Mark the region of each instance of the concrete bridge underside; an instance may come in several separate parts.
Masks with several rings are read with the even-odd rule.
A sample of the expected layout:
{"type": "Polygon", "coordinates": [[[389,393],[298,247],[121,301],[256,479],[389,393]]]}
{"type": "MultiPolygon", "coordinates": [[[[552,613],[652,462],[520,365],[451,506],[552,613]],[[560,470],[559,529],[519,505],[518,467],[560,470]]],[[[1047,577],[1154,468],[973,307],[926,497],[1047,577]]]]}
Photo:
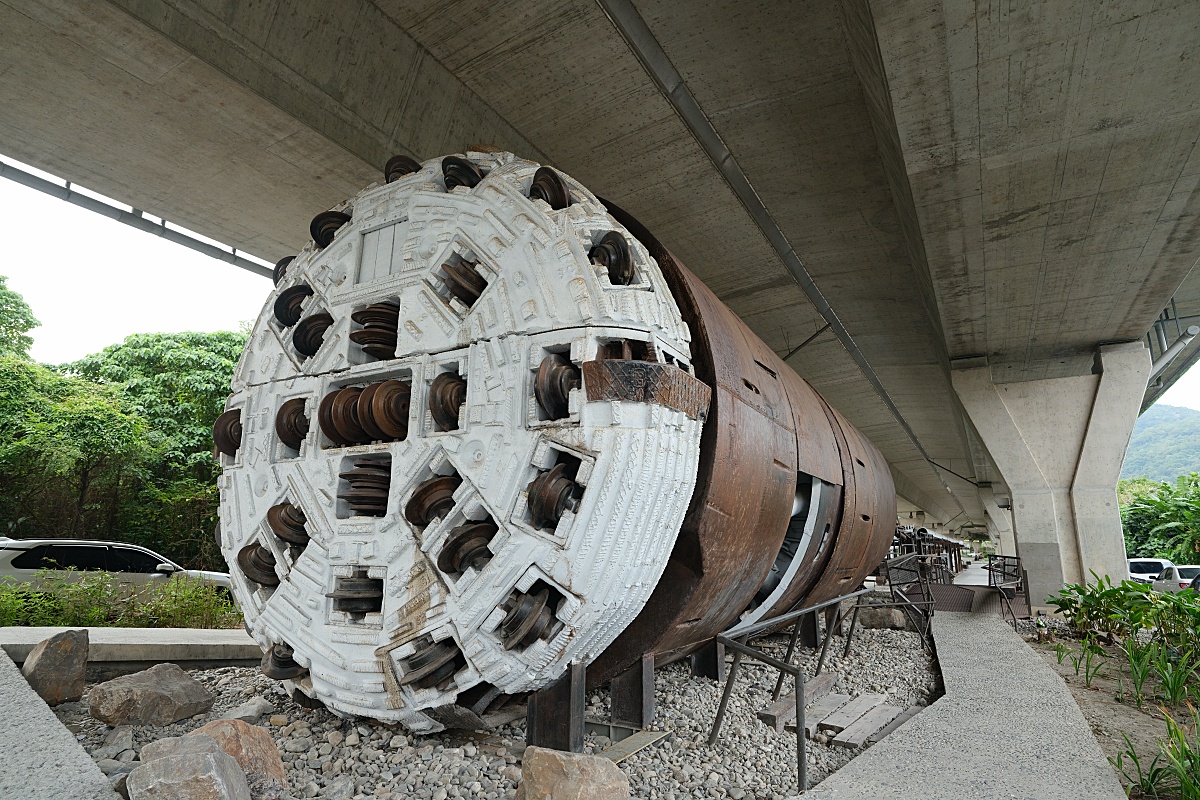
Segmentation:
{"type": "MultiPolygon", "coordinates": [[[[1032,487],[1068,497],[1079,480],[1104,494],[1108,473],[1093,460],[1121,461],[1150,360],[1129,347],[1106,373],[1099,346],[1139,341],[1174,296],[1181,315],[1200,313],[1200,276],[1191,277],[1200,231],[1200,106],[1200,5],[1185,1],[1031,4],[827,0],[790,3],[644,0],[433,1],[0,0],[0,152],[271,261],[302,246],[310,218],[380,177],[381,164],[397,152],[423,159],[485,143],[556,165],[639,217],[769,344],[879,446],[892,467],[899,493],[931,521],[1012,531],[1022,543],[1021,511],[1010,521],[1001,501],[1032,487]],[[1052,470],[1026,441],[1063,428],[1034,417],[1038,396],[1061,398],[1068,429],[1052,470]],[[994,425],[995,401],[1008,411],[1008,427],[994,425]],[[1104,419],[1106,436],[1088,435],[1104,419]]],[[[1025,520],[1026,542],[1056,541],[1035,560],[1050,563],[1046,581],[1081,578],[1087,565],[1115,571],[1120,554],[1061,541],[1032,524],[1025,520]]],[[[1098,527],[1061,501],[1079,541],[1112,536],[1111,512],[1098,527]]],[[[1167,386],[1200,349],[1197,342],[1162,375],[1167,386]]]]}

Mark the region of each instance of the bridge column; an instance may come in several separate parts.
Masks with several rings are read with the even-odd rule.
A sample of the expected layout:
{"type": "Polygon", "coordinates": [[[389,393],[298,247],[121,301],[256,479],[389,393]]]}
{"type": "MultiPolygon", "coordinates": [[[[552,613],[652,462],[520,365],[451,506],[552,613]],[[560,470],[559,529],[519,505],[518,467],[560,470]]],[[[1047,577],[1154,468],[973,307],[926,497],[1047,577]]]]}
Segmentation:
{"type": "Polygon", "coordinates": [[[1141,342],[1100,346],[1093,375],[1000,384],[992,382],[990,369],[973,359],[960,361],[952,373],[954,389],[1012,493],[1012,519],[1016,550],[1029,576],[1030,603],[1039,606],[1065,583],[1091,582],[1090,571],[1119,581],[1127,575],[1125,551],[1115,487],[1144,393],[1152,362],[1141,342]]]}
{"type": "Polygon", "coordinates": [[[1001,555],[1017,556],[1011,515],[1008,509],[1000,507],[991,485],[981,485],[978,489],[978,495],[986,513],[989,533],[997,543],[996,554],[1001,555]]]}

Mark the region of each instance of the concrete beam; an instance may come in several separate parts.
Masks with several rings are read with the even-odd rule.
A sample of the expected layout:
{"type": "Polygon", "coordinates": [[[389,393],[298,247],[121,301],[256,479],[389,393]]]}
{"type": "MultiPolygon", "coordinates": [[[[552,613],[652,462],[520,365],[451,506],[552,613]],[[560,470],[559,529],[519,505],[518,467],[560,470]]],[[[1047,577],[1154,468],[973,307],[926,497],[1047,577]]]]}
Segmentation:
{"type": "MultiPolygon", "coordinates": [[[[952,372],[954,389],[1012,492],[1012,512],[1016,551],[1029,575],[1029,595],[1035,607],[1066,583],[1090,583],[1092,572],[1118,581],[1126,576],[1125,551],[1115,489],[1151,366],[1148,354],[1141,342],[1101,346],[1096,353],[1096,374],[1016,383],[995,383],[989,366],[974,366],[952,372]]],[[[989,498],[981,491],[986,506],[989,498]]]]}

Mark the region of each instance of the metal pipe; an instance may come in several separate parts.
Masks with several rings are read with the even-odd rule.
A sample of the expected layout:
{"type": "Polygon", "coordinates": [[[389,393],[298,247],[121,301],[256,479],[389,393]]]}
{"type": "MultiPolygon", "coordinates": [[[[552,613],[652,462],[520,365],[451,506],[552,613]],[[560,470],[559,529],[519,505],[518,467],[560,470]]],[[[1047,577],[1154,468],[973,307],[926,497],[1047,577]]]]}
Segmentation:
{"type": "Polygon", "coordinates": [[[1165,370],[1169,365],[1200,333],[1200,326],[1193,325],[1188,327],[1182,336],[1181,336],[1154,361],[1150,377],[1151,381],[1165,370]]]}

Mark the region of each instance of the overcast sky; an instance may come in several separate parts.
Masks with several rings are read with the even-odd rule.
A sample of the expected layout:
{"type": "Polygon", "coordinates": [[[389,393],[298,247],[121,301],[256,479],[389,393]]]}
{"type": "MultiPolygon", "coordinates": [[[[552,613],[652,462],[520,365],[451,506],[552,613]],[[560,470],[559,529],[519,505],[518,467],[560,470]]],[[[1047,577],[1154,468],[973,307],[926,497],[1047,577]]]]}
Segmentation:
{"type": "MultiPolygon", "coordinates": [[[[272,288],[271,280],[4,179],[0,179],[0,219],[4,219],[8,240],[0,266],[0,275],[8,276],[8,286],[23,295],[42,325],[32,332],[34,343],[31,354],[38,361],[54,364],[68,362],[118,342],[131,333],[233,330],[257,317],[272,288]]],[[[1200,410],[1200,371],[1192,370],[1178,381],[1159,402],[1200,410]]]]}

